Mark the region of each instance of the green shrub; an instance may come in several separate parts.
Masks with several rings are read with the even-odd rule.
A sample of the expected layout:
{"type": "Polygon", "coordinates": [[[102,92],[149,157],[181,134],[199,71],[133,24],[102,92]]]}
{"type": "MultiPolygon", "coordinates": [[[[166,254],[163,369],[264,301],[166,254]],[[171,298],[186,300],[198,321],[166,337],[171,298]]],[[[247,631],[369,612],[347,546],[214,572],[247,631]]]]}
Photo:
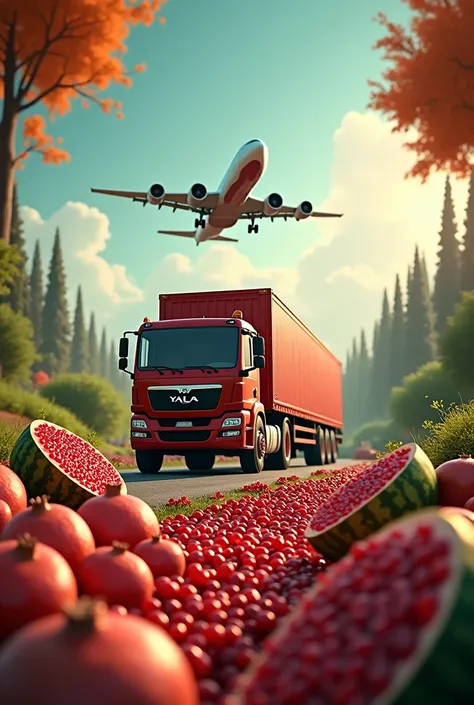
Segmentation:
{"type": "Polygon", "coordinates": [[[446,408],[439,402],[434,401],[431,406],[437,417],[437,421],[427,420],[424,425],[426,432],[425,438],[420,442],[422,447],[430,458],[435,467],[448,460],[454,459],[463,454],[474,455],[474,402],[459,404],[452,404],[446,408]]]}
{"type": "Polygon", "coordinates": [[[42,396],[68,409],[92,430],[99,434],[110,438],[116,434],[120,434],[127,414],[127,408],[119,393],[105,380],[97,376],[84,373],[80,374],[66,374],[60,375],[39,390],[42,396]]]}
{"type": "Polygon", "coordinates": [[[37,394],[23,390],[20,387],[0,381],[0,409],[32,419],[43,418],[64,427],[85,439],[90,431],[76,416],[66,409],[48,401],[37,394]]]}
{"type": "Polygon", "coordinates": [[[430,362],[419,368],[416,372],[405,377],[402,386],[393,388],[390,397],[390,412],[393,419],[400,428],[405,429],[416,436],[422,434],[423,425],[425,421],[435,421],[439,418],[436,411],[431,405],[433,400],[441,400],[446,404],[463,402],[463,392],[457,385],[453,383],[440,362],[430,362]]]}
{"type": "Polygon", "coordinates": [[[386,444],[396,438],[402,437],[402,432],[393,421],[388,420],[379,420],[377,421],[367,422],[354,431],[351,438],[355,449],[364,441],[369,441],[374,449],[382,451],[386,446],[386,444]]]}
{"type": "Polygon", "coordinates": [[[31,373],[31,368],[37,357],[33,339],[33,329],[30,320],[22,315],[15,313],[7,303],[0,303],[0,368],[2,378],[8,381],[15,382],[19,380],[28,380],[31,373]]]}

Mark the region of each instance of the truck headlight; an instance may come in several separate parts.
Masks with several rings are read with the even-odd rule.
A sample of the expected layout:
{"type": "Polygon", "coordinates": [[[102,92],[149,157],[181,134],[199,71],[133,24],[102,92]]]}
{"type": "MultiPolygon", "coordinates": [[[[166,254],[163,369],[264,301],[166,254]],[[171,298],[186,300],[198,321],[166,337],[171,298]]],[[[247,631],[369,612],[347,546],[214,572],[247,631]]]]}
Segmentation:
{"type": "Polygon", "coordinates": [[[145,420],[139,419],[133,419],[131,422],[132,429],[133,428],[147,428],[147,424],[145,420]]]}
{"type": "Polygon", "coordinates": [[[224,420],[222,424],[222,427],[236,427],[241,425],[241,418],[239,417],[229,417],[224,420]]]}

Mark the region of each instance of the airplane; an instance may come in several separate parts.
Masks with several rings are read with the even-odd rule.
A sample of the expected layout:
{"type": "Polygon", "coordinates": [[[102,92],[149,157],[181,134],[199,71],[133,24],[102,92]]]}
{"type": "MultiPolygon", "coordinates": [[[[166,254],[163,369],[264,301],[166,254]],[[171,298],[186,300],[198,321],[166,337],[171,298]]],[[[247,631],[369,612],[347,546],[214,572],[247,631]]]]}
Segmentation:
{"type": "Polygon", "coordinates": [[[263,175],[268,161],[268,148],[260,139],[252,139],[244,144],[236,154],[217,191],[209,193],[203,184],[199,183],[192,185],[188,193],[167,193],[161,184],[153,184],[147,192],[110,190],[91,188],[91,192],[127,198],[133,201],[159,207],[166,206],[174,209],[197,213],[199,217],[195,218],[195,229],[188,231],[158,230],[157,233],[194,239],[197,245],[205,241],[215,241],[238,242],[238,240],[221,234],[225,230],[232,227],[240,220],[249,220],[248,233],[258,233],[259,227],[255,219],[271,218],[272,223],[275,218],[294,218],[297,222],[310,217],[341,217],[342,214],[328,213],[313,211],[313,205],[308,201],[303,201],[296,207],[285,206],[279,193],[271,193],[263,201],[250,196],[251,192],[263,175]]]}

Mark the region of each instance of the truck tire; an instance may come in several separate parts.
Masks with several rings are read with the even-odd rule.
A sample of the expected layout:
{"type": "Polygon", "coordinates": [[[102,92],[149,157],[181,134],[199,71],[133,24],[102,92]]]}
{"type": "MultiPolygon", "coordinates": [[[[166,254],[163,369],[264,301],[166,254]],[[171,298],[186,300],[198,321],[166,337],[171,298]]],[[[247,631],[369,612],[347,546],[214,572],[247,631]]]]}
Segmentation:
{"type": "Polygon", "coordinates": [[[337,462],[338,458],[338,444],[336,440],[335,433],[335,432],[332,428],[329,433],[330,435],[330,443],[332,460],[330,461],[333,463],[337,462]]]}
{"type": "Polygon", "coordinates": [[[137,467],[142,474],[156,474],[161,470],[164,458],[163,452],[152,449],[135,450],[137,467]]]}
{"type": "Polygon", "coordinates": [[[265,430],[263,422],[260,416],[257,419],[255,426],[254,439],[254,445],[253,449],[242,451],[240,458],[240,464],[243,472],[252,474],[259,473],[263,470],[265,459],[265,447],[266,443],[265,434],[265,430]]]}
{"type": "Polygon", "coordinates": [[[281,431],[281,443],[279,451],[266,456],[265,461],[265,470],[286,470],[290,466],[292,450],[291,427],[289,419],[285,417],[282,422],[280,427],[281,431]]]}
{"type": "Polygon", "coordinates": [[[215,453],[203,451],[196,452],[190,452],[185,455],[185,464],[190,471],[211,471],[214,465],[216,456],[215,453]]]}
{"type": "Polygon", "coordinates": [[[323,429],[318,425],[316,434],[317,444],[315,445],[309,445],[304,448],[304,456],[306,465],[311,466],[320,466],[326,464],[326,458],[325,437],[323,429]]]}
{"type": "Polygon", "coordinates": [[[330,433],[328,429],[326,429],[324,433],[325,439],[326,460],[326,464],[330,464],[333,462],[332,457],[332,449],[330,433]]]}

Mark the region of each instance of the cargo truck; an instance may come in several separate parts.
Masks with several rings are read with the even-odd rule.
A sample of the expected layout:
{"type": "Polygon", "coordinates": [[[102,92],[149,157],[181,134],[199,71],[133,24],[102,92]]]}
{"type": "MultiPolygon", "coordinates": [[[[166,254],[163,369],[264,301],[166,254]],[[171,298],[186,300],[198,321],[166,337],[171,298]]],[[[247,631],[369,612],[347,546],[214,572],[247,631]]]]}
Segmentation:
{"type": "Polygon", "coordinates": [[[342,364],[269,288],[256,289],[159,295],[159,321],[145,318],[138,331],[126,331],[119,344],[119,368],[132,376],[131,440],[139,470],[150,475],[160,471],[165,454],[183,456],[190,471],[211,471],[217,456],[239,457],[242,470],[247,473],[259,473],[264,469],[285,470],[298,451],[302,451],[307,465],[324,465],[337,459],[338,445],[342,440],[342,364]],[[128,369],[129,345],[130,336],[137,336],[133,370],[128,369]]]}

